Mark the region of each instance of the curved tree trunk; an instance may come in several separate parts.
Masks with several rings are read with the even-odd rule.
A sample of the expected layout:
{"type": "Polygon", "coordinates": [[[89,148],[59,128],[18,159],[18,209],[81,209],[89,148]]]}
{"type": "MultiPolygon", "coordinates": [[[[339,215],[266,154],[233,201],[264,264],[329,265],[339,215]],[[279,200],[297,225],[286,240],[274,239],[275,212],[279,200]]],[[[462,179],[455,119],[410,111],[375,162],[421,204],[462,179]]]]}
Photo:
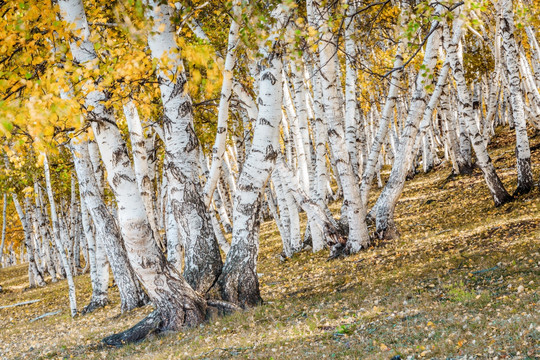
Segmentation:
{"type": "MultiPolygon", "coordinates": [[[[129,311],[146,303],[146,296],[140,287],[135,274],[129,262],[127,253],[123,243],[121,235],[115,220],[107,208],[102,198],[102,191],[97,184],[94,172],[98,173],[91,163],[86,134],[81,134],[70,142],[75,168],[78,178],[81,196],[85,203],[85,207],[91,215],[96,232],[95,241],[88,240],[89,244],[94,243],[96,266],[100,255],[97,248],[98,244],[103,244],[109,260],[114,278],[120,293],[122,311],[129,311]]],[[[85,227],[85,233],[87,233],[87,228],[88,223],[85,227]]]]}
{"type": "Polygon", "coordinates": [[[408,19],[408,9],[407,7],[402,10],[400,25],[400,40],[397,46],[395,58],[393,65],[394,70],[391,77],[388,93],[385,102],[379,122],[377,131],[372,143],[362,177],[360,190],[363,203],[366,207],[371,186],[375,174],[378,161],[382,146],[388,132],[390,122],[392,122],[394,110],[399,92],[400,85],[403,72],[403,53],[406,46],[407,37],[403,35],[408,19]]]}
{"type": "Polygon", "coordinates": [[[318,60],[319,69],[317,73],[320,78],[323,91],[323,101],[328,127],[328,138],[336,165],[338,175],[343,190],[344,204],[347,209],[347,216],[349,227],[349,236],[347,242],[347,250],[352,253],[358,252],[361,248],[365,248],[371,243],[365,219],[366,215],[364,205],[360,196],[360,191],[348,154],[345,139],[345,132],[340,121],[343,117],[342,95],[338,90],[338,69],[336,62],[337,57],[336,40],[328,25],[329,8],[323,8],[317,1],[309,0],[307,4],[309,21],[312,25],[321,29],[322,37],[318,52],[318,60]]]}
{"type": "Polygon", "coordinates": [[[166,157],[168,185],[168,194],[172,211],[185,245],[184,277],[193,289],[205,294],[214,284],[222,269],[222,262],[217,241],[213,229],[210,218],[203,200],[202,189],[199,178],[199,143],[193,127],[193,117],[191,99],[184,89],[187,81],[179,49],[176,44],[174,29],[171,22],[172,9],[167,5],[161,5],[156,1],[147,1],[150,6],[148,14],[153,20],[152,32],[148,37],[148,42],[153,58],[160,60],[166,57],[170,63],[167,69],[158,66],[157,70],[164,112],[164,140],[166,151],[166,157]]]}
{"type": "Polygon", "coordinates": [[[240,31],[240,27],[236,20],[241,14],[241,2],[238,0],[234,0],[232,13],[234,17],[231,22],[228,39],[228,44],[223,73],[222,86],[218,110],[218,116],[217,131],[215,143],[212,149],[212,161],[207,181],[204,187],[204,203],[208,207],[219,179],[222,159],[226,146],[227,132],[227,125],[230,99],[232,95],[233,85],[233,72],[236,62],[237,46],[239,42],[240,31]]]}
{"type": "MultiPolygon", "coordinates": [[[[206,301],[196,292],[189,285],[179,273],[169,264],[153,238],[141,195],[138,189],[134,172],[127,152],[127,148],[116,125],[115,120],[110,110],[105,108],[102,102],[107,99],[104,93],[93,91],[86,95],[87,108],[92,109],[87,116],[92,120],[92,127],[108,176],[108,181],[118,204],[118,219],[131,265],[145,288],[156,309],[155,317],[160,319],[155,325],[161,330],[178,330],[184,327],[197,325],[205,319],[206,301]]],[[[77,33],[79,41],[70,43],[72,55],[79,64],[84,64],[97,57],[89,38],[89,29],[81,0],[59,0],[62,19],[70,25],[70,30],[77,33]]],[[[107,339],[106,343],[120,345],[124,341],[139,340],[141,335],[138,327],[107,339]]]]}
{"type": "Polygon", "coordinates": [[[462,110],[462,117],[466,124],[471,141],[477,157],[477,163],[484,175],[485,180],[495,203],[495,206],[499,206],[511,200],[511,196],[507,192],[497,174],[475,120],[473,114],[473,107],[472,98],[464,76],[463,64],[458,52],[458,47],[461,41],[461,37],[463,21],[458,18],[454,23],[454,33],[451,40],[450,39],[448,26],[444,26],[445,38],[445,45],[447,56],[449,60],[453,76],[456,82],[459,103],[462,110]]]}
{"type": "Polygon", "coordinates": [[[63,243],[67,242],[65,232],[61,227],[56,209],[56,205],[52,188],[48,160],[46,154],[44,157],[44,170],[47,192],[51,214],[51,218],[56,246],[58,252],[60,256],[67,279],[71,314],[73,318],[77,313],[77,307],[75,290],[75,286],[71,269],[71,265],[64,249],[63,243]]]}
{"type": "MultiPolygon", "coordinates": [[[[432,72],[437,62],[437,52],[439,47],[441,35],[438,20],[432,24],[431,30],[431,34],[427,42],[422,67],[416,79],[415,89],[412,98],[404,128],[400,139],[398,148],[390,176],[385,186],[374,207],[376,215],[376,233],[379,238],[384,239],[398,238],[399,234],[394,222],[394,213],[395,207],[403,189],[408,171],[414,155],[412,152],[419,124],[427,104],[427,97],[425,87],[430,83],[429,76],[432,72]]],[[[441,7],[440,5],[436,8],[440,11],[441,7]]]]}
{"type": "Polygon", "coordinates": [[[233,214],[233,230],[231,247],[226,259],[222,274],[218,280],[219,289],[223,299],[245,307],[259,304],[262,300],[260,295],[258,279],[256,271],[259,242],[259,213],[261,206],[261,193],[269,177],[274,166],[275,159],[279,151],[279,127],[282,117],[281,107],[282,103],[282,62],[278,41],[274,42],[277,38],[279,26],[284,14],[280,5],[277,10],[281,13],[275,17],[279,19],[266,43],[272,43],[273,49],[266,54],[267,66],[261,70],[259,82],[259,107],[258,118],[255,126],[252,146],[244,164],[237,183],[237,191],[234,195],[233,214]]]}

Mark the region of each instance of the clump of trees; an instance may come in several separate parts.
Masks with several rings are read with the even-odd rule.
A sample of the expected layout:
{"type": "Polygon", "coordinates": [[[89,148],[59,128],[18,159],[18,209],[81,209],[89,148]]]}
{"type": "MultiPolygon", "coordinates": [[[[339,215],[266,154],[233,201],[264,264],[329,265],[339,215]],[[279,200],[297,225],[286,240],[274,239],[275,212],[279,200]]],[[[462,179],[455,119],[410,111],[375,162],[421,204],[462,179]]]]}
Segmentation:
{"type": "MultiPolygon", "coordinates": [[[[213,312],[225,313],[261,304],[257,267],[260,219],[273,217],[281,234],[284,258],[309,247],[314,253],[329,247],[332,258],[369,248],[374,238],[393,239],[400,235],[394,221],[394,211],[407,179],[421,169],[427,173],[446,161],[456,174],[469,174],[474,166],[479,166],[496,207],[534,189],[528,132],[540,130],[540,47],[537,40],[538,5],[525,1],[499,0],[430,2],[402,0],[282,1],[252,2],[241,0],[226,2],[135,0],[114,3],[97,0],[0,1],[0,111],[3,155],[1,162],[4,220],[0,257],[4,252],[7,202],[11,199],[21,222],[25,257],[28,262],[30,286],[44,286],[47,273],[52,280],[68,278],[71,315],[92,311],[108,303],[109,268],[119,289],[123,312],[151,302],[156,310],[133,328],[104,340],[113,346],[140,339],[152,331],[178,330],[201,323],[213,312]],[[499,125],[515,129],[517,184],[512,196],[500,179],[486,147],[499,125]],[[73,277],[89,271],[93,290],[91,302],[83,307],[77,304],[73,277]],[[327,207],[330,201],[342,201],[340,221],[327,207]],[[368,201],[374,181],[382,190],[374,205],[368,201]],[[299,212],[307,212],[307,229],[301,233],[299,212]],[[382,183],[381,167],[391,167],[389,179],[382,183]],[[375,221],[375,231],[368,230],[369,221],[375,221]]],[[[12,240],[1,264],[13,264],[14,253],[12,240]]]]}

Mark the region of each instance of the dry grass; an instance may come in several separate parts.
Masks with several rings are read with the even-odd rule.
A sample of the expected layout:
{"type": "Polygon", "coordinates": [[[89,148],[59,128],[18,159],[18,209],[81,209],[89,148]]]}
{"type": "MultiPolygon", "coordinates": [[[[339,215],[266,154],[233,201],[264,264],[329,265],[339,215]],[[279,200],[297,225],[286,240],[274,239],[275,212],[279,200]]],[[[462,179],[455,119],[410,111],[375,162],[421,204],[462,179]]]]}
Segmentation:
{"type": "MultiPolygon", "coordinates": [[[[540,329],[538,284],[540,280],[540,192],[537,188],[530,194],[500,208],[494,208],[480,173],[448,180],[449,168],[443,168],[430,174],[421,174],[407,184],[395,215],[403,238],[343,259],[327,261],[328,252],[314,254],[303,252],[285,262],[279,261],[280,241],[274,222],[262,224],[259,269],[264,305],[180,333],[164,335],[118,349],[102,348],[98,342],[104,336],[126,328],[141,319],[150,309],[141,309],[123,316],[119,316],[118,297],[113,288],[113,305],[87,316],[70,319],[66,283],[60,282],[41,289],[24,290],[27,270],[21,266],[0,270],[0,282],[6,291],[0,295],[0,306],[32,299],[44,299],[38,303],[0,311],[0,357],[25,359],[42,358],[108,358],[146,359],[211,358],[339,358],[388,359],[398,354],[405,358],[447,359],[467,355],[480,359],[540,359],[540,329]],[[38,314],[61,309],[61,314],[30,323],[38,314]]],[[[490,151],[508,190],[516,187],[510,133],[498,135],[490,151]]],[[[76,278],[79,304],[87,302],[91,293],[87,275],[76,278]]],[[[540,150],[533,150],[533,166],[536,181],[540,176],[540,150]]],[[[532,146],[540,143],[539,136],[531,139],[532,146]]]]}

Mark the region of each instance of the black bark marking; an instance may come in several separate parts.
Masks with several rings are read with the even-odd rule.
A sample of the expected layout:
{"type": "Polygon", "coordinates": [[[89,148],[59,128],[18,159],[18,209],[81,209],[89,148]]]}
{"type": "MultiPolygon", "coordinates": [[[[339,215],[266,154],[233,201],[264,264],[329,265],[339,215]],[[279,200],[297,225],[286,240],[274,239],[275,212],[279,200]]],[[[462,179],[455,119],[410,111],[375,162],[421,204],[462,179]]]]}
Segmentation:
{"type": "Polygon", "coordinates": [[[191,123],[189,123],[186,127],[185,131],[188,135],[188,141],[184,149],[184,150],[188,153],[198,148],[199,142],[196,134],[191,123]]]}
{"type": "Polygon", "coordinates": [[[226,132],[226,128],[225,127],[221,127],[221,126],[217,128],[217,132],[218,134],[222,134],[222,133],[226,132]]]}
{"type": "Polygon", "coordinates": [[[173,123],[172,121],[167,115],[163,114],[163,124],[166,131],[166,132],[170,133],[172,131],[172,127],[173,123]]]}
{"type": "Polygon", "coordinates": [[[179,118],[184,118],[191,115],[192,113],[192,105],[190,100],[184,100],[186,101],[182,102],[178,108],[178,114],[179,118]]]}
{"type": "Polygon", "coordinates": [[[274,85],[275,85],[277,81],[276,77],[269,71],[265,71],[267,72],[264,72],[261,78],[261,80],[269,80],[273,86],[274,85]]]}
{"type": "Polygon", "coordinates": [[[113,163],[115,166],[119,164],[122,159],[127,155],[125,147],[121,146],[123,147],[118,147],[117,149],[113,151],[112,155],[112,159],[113,163]]]}
{"type": "Polygon", "coordinates": [[[265,150],[265,156],[264,160],[266,161],[269,160],[274,162],[278,155],[278,152],[274,150],[273,146],[272,145],[268,145],[265,150]]]}
{"type": "Polygon", "coordinates": [[[329,137],[333,136],[340,137],[340,136],[336,130],[334,129],[328,129],[328,135],[329,137]]]}
{"type": "Polygon", "coordinates": [[[125,174],[115,174],[112,181],[114,186],[116,187],[124,180],[131,183],[135,182],[135,179],[134,179],[129,176],[125,174]]]}
{"type": "Polygon", "coordinates": [[[262,125],[266,125],[272,127],[273,127],[273,126],[270,121],[269,121],[266,119],[261,117],[259,120],[259,124],[262,125]]]}

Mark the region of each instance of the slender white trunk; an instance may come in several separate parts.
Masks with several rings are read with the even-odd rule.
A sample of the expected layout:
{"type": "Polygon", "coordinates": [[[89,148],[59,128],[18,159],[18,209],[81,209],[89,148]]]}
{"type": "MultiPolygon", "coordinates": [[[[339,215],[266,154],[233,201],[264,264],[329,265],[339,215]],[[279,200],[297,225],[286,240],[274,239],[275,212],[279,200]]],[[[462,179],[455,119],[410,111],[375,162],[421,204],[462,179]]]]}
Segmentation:
{"type": "MultiPolygon", "coordinates": [[[[533,186],[533,178],[531,166],[529,139],[527,133],[527,125],[524,112],[524,107],[519,68],[519,54],[515,38],[515,34],[514,17],[512,5],[512,0],[500,0],[501,10],[500,29],[502,36],[502,44],[506,62],[511,102],[516,134],[516,149],[518,182],[515,194],[524,194],[530,192],[533,186]]],[[[521,74],[525,77],[528,74],[521,74]]]]}
{"type": "MultiPolygon", "coordinates": [[[[441,34],[438,21],[434,21],[431,27],[431,34],[427,40],[422,67],[416,78],[415,88],[404,127],[402,131],[398,149],[389,179],[386,184],[373,209],[376,214],[376,233],[379,238],[384,239],[391,239],[399,236],[397,229],[394,222],[394,213],[395,207],[403,189],[408,171],[414,156],[412,152],[419,124],[422,118],[427,102],[427,97],[425,87],[431,83],[430,77],[437,62],[437,54],[440,43],[441,34]]],[[[439,12],[443,6],[438,5],[436,11],[439,12]]]]}
{"type": "Polygon", "coordinates": [[[310,137],[308,123],[308,118],[309,116],[308,111],[306,89],[306,85],[304,81],[304,66],[301,60],[298,64],[290,63],[291,73],[291,78],[294,88],[293,97],[299,129],[299,133],[302,143],[307,168],[308,178],[308,190],[314,189],[314,183],[312,179],[315,177],[314,166],[312,162],[311,155],[313,151],[310,142],[310,137]]]}
{"type": "Polygon", "coordinates": [[[84,233],[88,245],[89,251],[90,275],[92,286],[92,294],[90,302],[82,311],[84,313],[90,312],[98,308],[104,307],[108,302],[109,268],[109,266],[103,245],[99,237],[94,237],[91,224],[90,216],[86,207],[84,198],[81,194],[81,214],[84,233]]]}
{"type": "Polygon", "coordinates": [[[276,169],[272,172],[271,177],[277,200],[277,204],[279,211],[279,215],[277,212],[274,216],[279,224],[278,229],[279,229],[283,248],[282,256],[286,258],[292,257],[294,250],[291,243],[291,224],[288,205],[285,196],[286,191],[281,177],[276,169]]]}
{"type": "Polygon", "coordinates": [[[37,181],[34,184],[35,199],[36,213],[36,219],[39,233],[42,239],[43,248],[48,271],[51,276],[53,282],[57,282],[57,273],[56,269],[55,262],[53,261],[54,249],[55,248],[51,249],[51,238],[50,227],[45,206],[43,203],[42,195],[40,187],[37,181]]]}
{"type": "Polygon", "coordinates": [[[63,243],[67,243],[66,234],[61,227],[57,214],[56,205],[52,188],[51,180],[48,161],[46,154],[43,154],[44,158],[44,170],[47,194],[49,202],[50,210],[55,242],[56,242],[56,247],[60,256],[67,279],[71,314],[73,318],[77,313],[77,307],[75,290],[75,286],[71,269],[71,265],[64,249],[63,243]]]}
{"type": "Polygon", "coordinates": [[[282,74],[283,78],[283,100],[290,126],[290,133],[293,141],[297,163],[297,169],[296,173],[299,179],[301,185],[305,191],[309,191],[310,184],[309,180],[308,159],[301,132],[300,131],[298,115],[293,102],[291,91],[288,85],[285,72],[282,74]]]}
{"type": "Polygon", "coordinates": [[[236,64],[237,48],[239,41],[239,36],[240,26],[235,20],[241,16],[241,2],[238,0],[234,0],[232,7],[233,18],[231,22],[228,39],[228,45],[223,72],[223,77],[218,112],[217,132],[215,142],[212,151],[212,161],[210,170],[207,181],[204,187],[204,202],[207,207],[209,206],[213,193],[218,181],[222,158],[226,148],[227,130],[227,125],[230,99],[232,95],[233,85],[233,71],[236,64]]]}
{"type": "Polygon", "coordinates": [[[349,236],[347,242],[347,248],[349,252],[354,253],[369,245],[370,239],[365,219],[365,209],[361,197],[355,174],[350,163],[345,141],[345,135],[341,121],[343,117],[343,103],[338,90],[338,71],[335,60],[337,56],[336,39],[328,27],[327,9],[323,9],[316,1],[308,0],[308,19],[312,25],[319,28],[322,34],[321,43],[318,50],[320,71],[318,73],[324,93],[323,99],[328,128],[328,136],[332,152],[335,159],[337,171],[343,190],[344,203],[347,209],[347,217],[349,225],[349,236]]]}
{"type": "Polygon", "coordinates": [[[279,141],[279,127],[282,117],[281,111],[282,101],[282,61],[277,37],[285,14],[283,7],[279,4],[274,14],[278,20],[266,42],[273,45],[273,51],[268,51],[265,57],[266,67],[261,68],[259,83],[259,96],[258,101],[259,107],[258,118],[255,126],[252,146],[240,173],[237,185],[237,191],[234,195],[233,220],[233,230],[231,248],[227,256],[218,284],[223,298],[244,307],[259,304],[261,300],[257,275],[256,271],[259,242],[259,213],[261,205],[261,193],[272,171],[276,157],[280,150],[279,141]]]}
{"type": "Polygon", "coordinates": [[[282,156],[279,156],[276,165],[276,171],[279,171],[284,178],[291,179],[285,183],[285,191],[292,196],[299,205],[308,215],[311,226],[316,226],[324,236],[325,243],[331,248],[331,257],[339,254],[341,249],[345,247],[346,243],[336,226],[335,220],[315,201],[308,196],[299,185],[292,175],[290,170],[284,162],[282,156]]]}
{"type": "Polygon", "coordinates": [[[317,202],[321,202],[326,203],[328,195],[328,178],[326,160],[327,162],[327,150],[326,146],[327,138],[327,129],[324,120],[324,109],[320,101],[322,94],[318,77],[312,78],[312,86],[314,95],[313,112],[313,120],[315,136],[316,154],[316,180],[317,202]]]}
{"type": "Polygon", "coordinates": [[[346,67],[345,88],[345,135],[346,145],[353,173],[356,175],[357,179],[361,178],[360,162],[358,156],[358,148],[357,139],[359,119],[357,115],[356,83],[357,79],[357,71],[355,67],[356,55],[356,45],[353,38],[355,31],[355,20],[352,15],[356,12],[356,7],[353,3],[346,9],[349,17],[346,21],[345,36],[346,67]]]}
{"type": "Polygon", "coordinates": [[[493,198],[495,205],[499,206],[509,201],[511,197],[506,191],[502,183],[497,174],[475,120],[473,114],[473,107],[471,95],[465,79],[463,65],[458,47],[461,40],[461,33],[463,22],[460,18],[454,22],[454,33],[451,41],[447,41],[450,39],[448,26],[444,26],[445,38],[445,45],[447,56],[450,62],[454,79],[455,79],[461,111],[461,117],[467,125],[467,130],[477,157],[477,163],[484,175],[485,180],[493,198]]]}
{"type": "Polygon", "coordinates": [[[389,124],[393,119],[396,102],[399,92],[403,70],[403,53],[406,46],[407,37],[403,35],[408,19],[408,8],[402,10],[400,25],[400,40],[397,46],[395,58],[393,65],[393,72],[391,78],[388,92],[379,122],[377,132],[372,141],[367,162],[364,168],[360,190],[362,199],[364,206],[367,206],[368,197],[375,173],[376,167],[381,149],[389,128],[389,124]]]}
{"type": "Polygon", "coordinates": [[[46,284],[44,280],[42,271],[39,264],[39,255],[36,250],[35,235],[31,224],[32,220],[27,197],[24,198],[24,210],[21,206],[15,193],[13,193],[12,196],[15,207],[20,219],[23,229],[25,241],[24,242],[27,251],[28,259],[29,279],[30,287],[39,286],[45,286],[46,284]]]}
{"type": "Polygon", "coordinates": [[[129,131],[133,157],[133,163],[138,186],[142,197],[154,238],[157,242],[161,249],[165,249],[157,225],[153,194],[154,193],[153,184],[150,177],[150,169],[149,165],[145,139],[141,121],[135,104],[131,100],[122,107],[127,123],[129,131]]]}

